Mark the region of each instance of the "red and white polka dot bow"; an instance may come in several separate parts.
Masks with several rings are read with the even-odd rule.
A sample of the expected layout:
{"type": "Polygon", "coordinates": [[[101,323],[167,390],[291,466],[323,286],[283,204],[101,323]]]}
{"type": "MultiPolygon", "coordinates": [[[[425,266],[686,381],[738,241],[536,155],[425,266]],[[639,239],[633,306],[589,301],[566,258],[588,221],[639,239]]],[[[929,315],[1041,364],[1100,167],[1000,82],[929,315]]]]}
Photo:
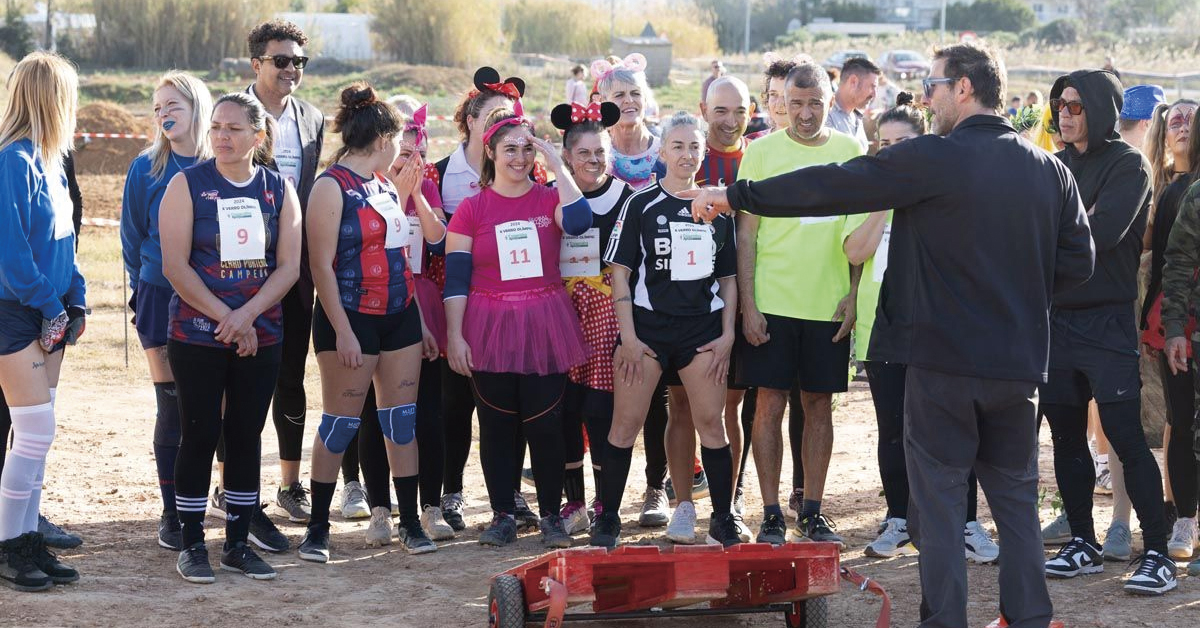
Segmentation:
{"type": "Polygon", "coordinates": [[[591,103],[585,107],[577,103],[572,103],[571,121],[574,125],[587,121],[591,121],[598,122],[602,121],[601,107],[599,103],[591,103]]]}

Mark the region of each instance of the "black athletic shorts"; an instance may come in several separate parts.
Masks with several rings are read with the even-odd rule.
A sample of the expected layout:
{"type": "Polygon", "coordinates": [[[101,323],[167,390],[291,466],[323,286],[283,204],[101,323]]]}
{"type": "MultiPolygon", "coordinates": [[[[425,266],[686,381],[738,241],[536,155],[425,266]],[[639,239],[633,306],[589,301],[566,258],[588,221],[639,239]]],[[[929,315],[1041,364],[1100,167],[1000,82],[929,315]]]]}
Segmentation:
{"type": "MultiPolygon", "coordinates": [[[[726,382],[727,389],[740,390],[747,389],[738,383],[739,347],[746,342],[742,331],[740,313],[734,325],[734,345],[731,350],[726,382]]],[[[661,382],[668,386],[682,386],[682,381],[677,370],[663,371],[661,382]]]]}
{"type": "MultiPolygon", "coordinates": [[[[412,301],[404,310],[393,314],[383,315],[370,315],[348,310],[344,310],[364,355],[377,355],[383,351],[392,351],[409,347],[422,341],[421,318],[416,302],[412,301]]],[[[318,298],[314,310],[314,319],[312,332],[314,351],[318,353],[326,351],[336,351],[337,334],[331,324],[318,298]]]]}
{"type": "MultiPolygon", "coordinates": [[[[0,355],[9,355],[20,352],[33,343],[39,341],[42,332],[43,314],[39,310],[24,305],[17,301],[0,300],[0,355]]],[[[62,350],[65,346],[65,340],[61,340],[51,349],[50,354],[62,350]]],[[[0,443],[1,447],[6,443],[0,443]]]]}
{"type": "Polygon", "coordinates": [[[697,316],[675,316],[634,307],[634,323],[637,337],[655,353],[664,374],[675,373],[687,367],[697,355],[698,348],[720,337],[722,333],[721,311],[697,316]]]}
{"type": "Polygon", "coordinates": [[[831,340],[841,326],[841,322],[804,320],[764,313],[770,340],[758,347],[746,342],[741,345],[739,353],[739,382],[742,386],[789,390],[798,379],[801,390],[812,393],[835,393],[847,391],[849,378],[850,342],[849,336],[836,343],[831,340]]]}
{"type": "Polygon", "coordinates": [[[1040,403],[1076,406],[1085,406],[1092,397],[1099,403],[1108,403],[1139,398],[1141,386],[1136,312],[1133,303],[1082,309],[1052,309],[1050,317],[1050,343],[1048,380],[1040,389],[1040,403]]]}

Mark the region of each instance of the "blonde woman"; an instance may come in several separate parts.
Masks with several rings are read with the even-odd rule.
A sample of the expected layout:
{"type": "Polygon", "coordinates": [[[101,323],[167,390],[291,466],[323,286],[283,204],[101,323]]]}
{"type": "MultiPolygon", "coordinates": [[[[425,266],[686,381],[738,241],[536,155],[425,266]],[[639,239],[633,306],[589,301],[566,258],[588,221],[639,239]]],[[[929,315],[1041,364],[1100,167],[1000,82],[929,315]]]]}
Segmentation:
{"type": "Polygon", "coordinates": [[[72,211],[62,161],[73,139],[77,101],[77,77],[74,67],[60,56],[36,51],[19,62],[8,79],[9,101],[0,120],[0,266],[0,386],[5,392],[13,424],[13,446],[0,477],[0,583],[20,591],[37,591],[78,580],[78,571],[59,562],[47,549],[37,524],[46,457],[55,435],[54,399],[65,344],[74,344],[83,332],[86,309],[84,281],[75,263],[72,211]]]}

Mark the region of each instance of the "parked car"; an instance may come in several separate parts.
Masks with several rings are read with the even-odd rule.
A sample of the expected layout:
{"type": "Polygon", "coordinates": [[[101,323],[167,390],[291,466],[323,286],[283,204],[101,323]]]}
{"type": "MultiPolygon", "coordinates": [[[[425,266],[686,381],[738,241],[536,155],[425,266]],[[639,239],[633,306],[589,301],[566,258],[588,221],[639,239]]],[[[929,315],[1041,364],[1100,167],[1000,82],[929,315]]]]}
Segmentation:
{"type": "Polygon", "coordinates": [[[870,60],[870,56],[865,51],[859,50],[843,50],[835,53],[828,57],[821,65],[828,70],[836,70],[840,71],[845,62],[852,58],[861,58],[870,60]]]}
{"type": "Polygon", "coordinates": [[[930,74],[931,63],[921,54],[911,50],[895,50],[887,52],[880,58],[879,67],[889,77],[898,80],[923,79],[930,74]]]}

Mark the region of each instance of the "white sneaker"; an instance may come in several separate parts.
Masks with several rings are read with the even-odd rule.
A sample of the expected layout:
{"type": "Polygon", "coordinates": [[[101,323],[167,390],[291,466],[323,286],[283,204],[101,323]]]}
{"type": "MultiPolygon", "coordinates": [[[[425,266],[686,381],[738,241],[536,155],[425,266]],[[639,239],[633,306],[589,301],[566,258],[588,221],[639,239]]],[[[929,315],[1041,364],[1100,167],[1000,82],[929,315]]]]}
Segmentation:
{"type": "Polygon", "coordinates": [[[980,564],[992,563],[999,558],[999,547],[994,543],[986,529],[975,520],[967,523],[964,529],[965,551],[966,560],[980,564]]]}
{"type": "Polygon", "coordinates": [[[442,513],[441,508],[437,506],[426,506],[421,515],[421,524],[431,540],[438,541],[453,539],[456,535],[453,529],[444,519],[442,513]]]}
{"type": "Polygon", "coordinates": [[[1094,494],[1105,495],[1110,495],[1113,493],[1111,473],[1107,462],[1096,464],[1096,479],[1094,489],[1094,494]]]}
{"type": "Polygon", "coordinates": [[[639,526],[646,527],[660,527],[669,523],[669,504],[665,490],[656,489],[647,487],[645,497],[639,518],[639,526]]]}
{"type": "Polygon", "coordinates": [[[341,502],[340,511],[344,519],[360,519],[372,516],[365,488],[357,481],[352,481],[346,483],[343,487],[341,495],[341,502]]]}
{"type": "Polygon", "coordinates": [[[1190,559],[1200,542],[1198,538],[1197,518],[1191,518],[1180,518],[1175,521],[1172,535],[1168,543],[1168,554],[1173,559],[1190,559]]]}
{"type": "Polygon", "coordinates": [[[378,547],[384,545],[390,545],[392,541],[392,528],[390,516],[390,509],[382,507],[376,507],[371,510],[371,519],[368,527],[366,531],[366,542],[369,547],[378,547]]]}
{"type": "Polygon", "coordinates": [[[683,501],[677,505],[671,517],[667,528],[666,537],[673,542],[683,544],[692,544],[696,542],[695,537],[696,515],[693,503],[688,501],[683,501]]]}
{"type": "Polygon", "coordinates": [[[877,539],[865,548],[864,553],[868,556],[885,558],[902,555],[912,555],[918,553],[907,530],[907,523],[905,518],[890,518],[885,521],[884,527],[877,539]]]}
{"type": "Polygon", "coordinates": [[[578,501],[576,502],[569,502],[564,505],[560,512],[560,516],[563,521],[565,531],[568,535],[572,535],[588,531],[591,525],[591,521],[588,515],[587,508],[585,502],[578,501]]]}

